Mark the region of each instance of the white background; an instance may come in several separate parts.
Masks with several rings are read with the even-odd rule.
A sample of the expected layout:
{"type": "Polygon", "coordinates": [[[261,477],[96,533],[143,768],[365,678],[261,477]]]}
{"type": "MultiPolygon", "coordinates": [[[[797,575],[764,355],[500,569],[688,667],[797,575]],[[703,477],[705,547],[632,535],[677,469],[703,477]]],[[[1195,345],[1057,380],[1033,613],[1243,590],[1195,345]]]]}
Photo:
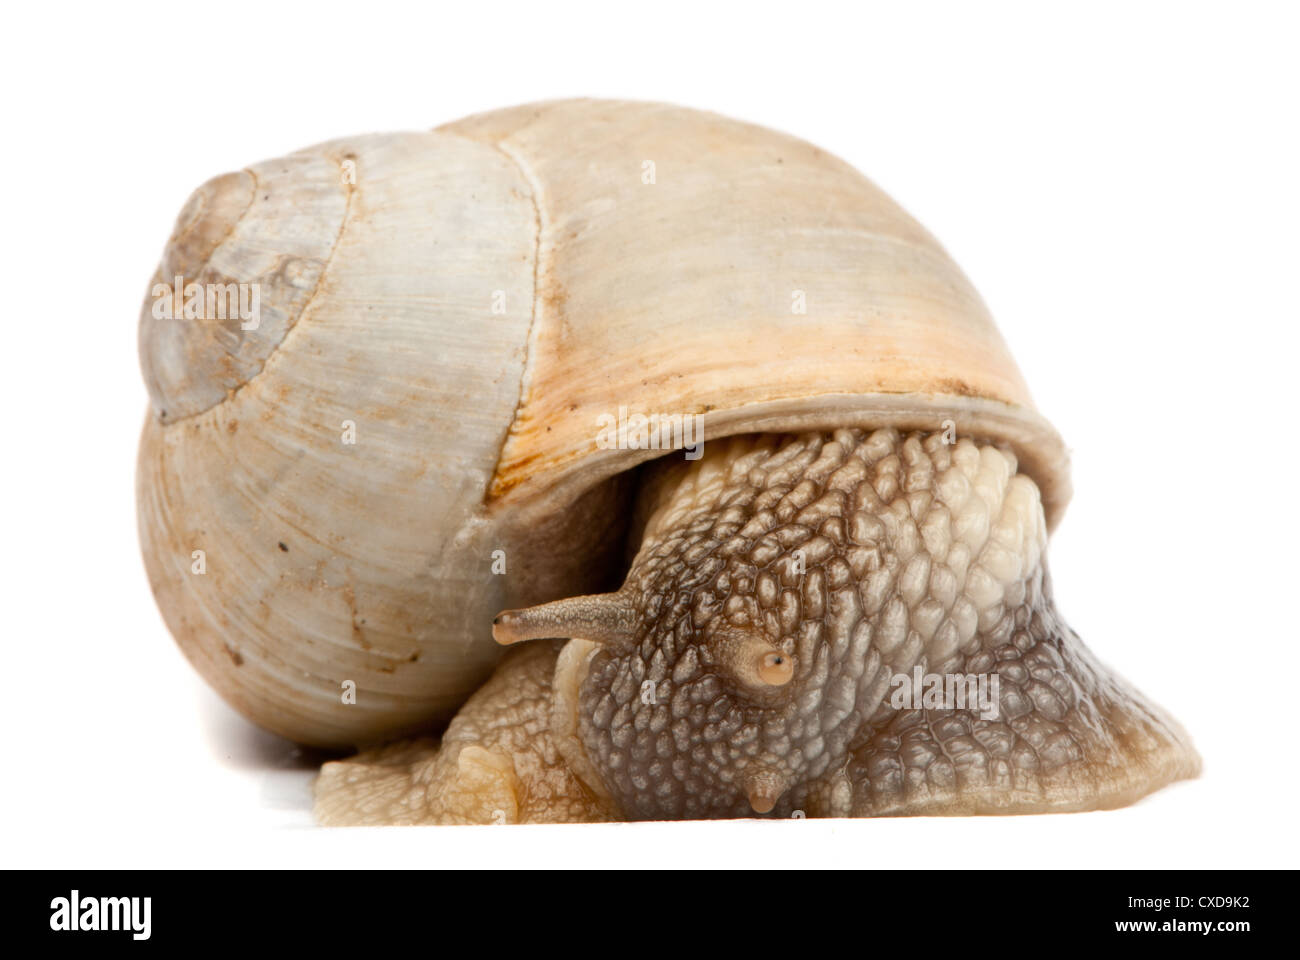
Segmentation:
{"type": "Polygon", "coordinates": [[[1300,258],[1300,28],[1294,6],[1235,4],[788,4],[396,4],[101,5],[6,12],[0,63],[3,74],[3,470],[0,863],[5,866],[409,865],[1298,866],[1297,861],[1297,498],[1295,380],[1300,258]],[[136,357],[136,314],[175,215],[191,190],[212,175],[340,135],[433,126],[483,109],[575,94],[663,100],[725,113],[804,137],[861,168],[936,234],[983,292],[1042,409],[1073,447],[1075,499],[1050,548],[1060,609],[1095,651],[1186,724],[1205,759],[1204,775],[1114,813],[989,819],[460,828],[324,831],[310,825],[310,770],[288,745],[252,728],[209,693],[173,645],[154,606],[139,557],[134,518],[133,459],[146,402],[136,357]]]}

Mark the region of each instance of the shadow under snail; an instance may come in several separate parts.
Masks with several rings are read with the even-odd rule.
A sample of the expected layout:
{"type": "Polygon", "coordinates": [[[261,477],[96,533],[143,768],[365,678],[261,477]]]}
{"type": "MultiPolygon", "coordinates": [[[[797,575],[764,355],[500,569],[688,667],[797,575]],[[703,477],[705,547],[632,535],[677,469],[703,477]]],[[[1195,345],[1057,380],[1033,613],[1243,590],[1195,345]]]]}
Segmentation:
{"type": "Polygon", "coordinates": [[[362,752],[324,765],[315,790],[321,823],[474,823],[699,818],[1056,812],[1120,806],[1199,770],[1199,758],[1178,723],[1096,660],[1056,612],[1045,561],[1046,540],[1069,500],[1068,459],[1060,437],[1041,416],[978,294],[931,236],[853,168],[800,140],[707,113],[656,104],[578,100],[529,105],[476,116],[431,131],[340,139],[209,181],[182,210],[141,314],[140,351],[150,399],[138,464],[139,529],[150,582],[167,624],[190,661],[229,703],[255,723],[305,745],[362,752]]]}

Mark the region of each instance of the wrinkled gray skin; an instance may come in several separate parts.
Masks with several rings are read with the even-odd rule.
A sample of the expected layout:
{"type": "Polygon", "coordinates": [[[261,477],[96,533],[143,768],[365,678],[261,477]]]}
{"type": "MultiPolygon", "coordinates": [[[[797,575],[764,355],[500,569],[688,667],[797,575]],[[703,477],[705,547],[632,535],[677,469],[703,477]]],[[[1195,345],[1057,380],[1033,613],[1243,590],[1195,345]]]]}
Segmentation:
{"type": "Polygon", "coordinates": [[[1007,812],[1112,805],[1196,768],[1196,757],[1178,726],[1097,664],[1055,612],[1041,560],[997,590],[970,583],[982,551],[974,550],[965,590],[948,574],[963,563],[944,542],[960,526],[987,522],[935,494],[956,452],[942,437],[845,431],[749,444],[747,467],[704,495],[684,495],[672,485],[688,469],[674,464],[658,482],[686,506],[666,529],[650,532],[621,593],[639,614],[634,636],[597,652],[581,689],[580,736],[588,754],[629,819],[750,817],[753,789],[776,801],[773,816],[907,812],[1007,812]],[[890,705],[891,678],[919,664],[926,673],[999,675],[1000,705],[998,719],[982,719],[976,710],[899,710],[890,705]],[[730,655],[737,642],[793,654],[793,679],[782,687],[755,683],[746,658],[730,655]],[[974,594],[975,630],[964,641],[941,608],[974,594]]]}
{"type": "Polygon", "coordinates": [[[317,788],[317,815],[326,823],[574,821],[578,820],[1061,812],[1119,806],[1199,770],[1199,758],[1179,725],[1094,659],[1055,611],[1044,563],[1046,527],[1036,485],[1017,472],[1014,457],[994,446],[946,436],[843,430],[830,434],[743,437],[709,443],[700,462],[668,457],[645,470],[632,530],[639,548],[620,591],[501,613],[492,629],[501,642],[534,641],[509,655],[489,682],[465,704],[442,740],[375,751],[325,767],[317,788]],[[899,701],[898,676],[984,677],[989,704],[899,701]],[[546,637],[585,638],[564,644],[539,644],[546,637]]]}

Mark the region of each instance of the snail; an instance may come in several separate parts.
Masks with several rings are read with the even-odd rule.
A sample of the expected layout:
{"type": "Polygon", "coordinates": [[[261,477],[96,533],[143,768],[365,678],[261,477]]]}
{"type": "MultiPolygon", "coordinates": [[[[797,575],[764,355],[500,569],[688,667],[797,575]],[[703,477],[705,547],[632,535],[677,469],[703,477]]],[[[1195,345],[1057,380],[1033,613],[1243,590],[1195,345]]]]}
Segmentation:
{"type": "Polygon", "coordinates": [[[1066,447],[1040,413],[980,297],[934,238],[856,170],[804,141],[708,113],[655,104],[574,99],[499,110],[426,131],[340,139],[208,181],[183,208],[141,312],[140,350],[149,399],[137,474],[140,539],[153,594],[181,650],[222,697],[254,723],[304,745],[361,751],[322,766],[315,812],[321,823],[466,823],[1055,812],[1120,806],[1199,771],[1199,756],[1177,722],[1094,658],[1056,612],[1044,552],[1071,494],[1066,447]]]}

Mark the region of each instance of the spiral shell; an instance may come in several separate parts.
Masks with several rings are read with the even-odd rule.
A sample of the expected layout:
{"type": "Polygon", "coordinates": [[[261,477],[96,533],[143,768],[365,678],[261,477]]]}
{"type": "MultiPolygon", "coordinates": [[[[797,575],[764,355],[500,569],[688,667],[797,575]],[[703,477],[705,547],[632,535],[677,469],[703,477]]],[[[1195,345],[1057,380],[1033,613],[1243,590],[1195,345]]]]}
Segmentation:
{"type": "Polygon", "coordinates": [[[1040,486],[1050,522],[1069,499],[1067,459],[1059,437],[1034,409],[1027,388],[977,293],[930,235],[858,172],[805,142],[714,115],[656,104],[566,101],[496,111],[431,131],[341,139],[214,179],[194,193],[178,220],[141,314],[140,351],[150,398],[138,465],[139,528],[149,578],[165,620],[186,655],[225,699],[260,725],[301,742],[333,747],[379,740],[441,723],[480,684],[500,654],[489,633],[493,613],[599,587],[609,580],[627,516],[621,475],[662,450],[602,448],[596,422],[620,409],[697,416],[705,436],[855,426],[954,429],[1003,442],[1040,486]],[[157,308],[176,297],[175,277],[183,285],[256,285],[260,316],[187,319],[157,308]]]}

